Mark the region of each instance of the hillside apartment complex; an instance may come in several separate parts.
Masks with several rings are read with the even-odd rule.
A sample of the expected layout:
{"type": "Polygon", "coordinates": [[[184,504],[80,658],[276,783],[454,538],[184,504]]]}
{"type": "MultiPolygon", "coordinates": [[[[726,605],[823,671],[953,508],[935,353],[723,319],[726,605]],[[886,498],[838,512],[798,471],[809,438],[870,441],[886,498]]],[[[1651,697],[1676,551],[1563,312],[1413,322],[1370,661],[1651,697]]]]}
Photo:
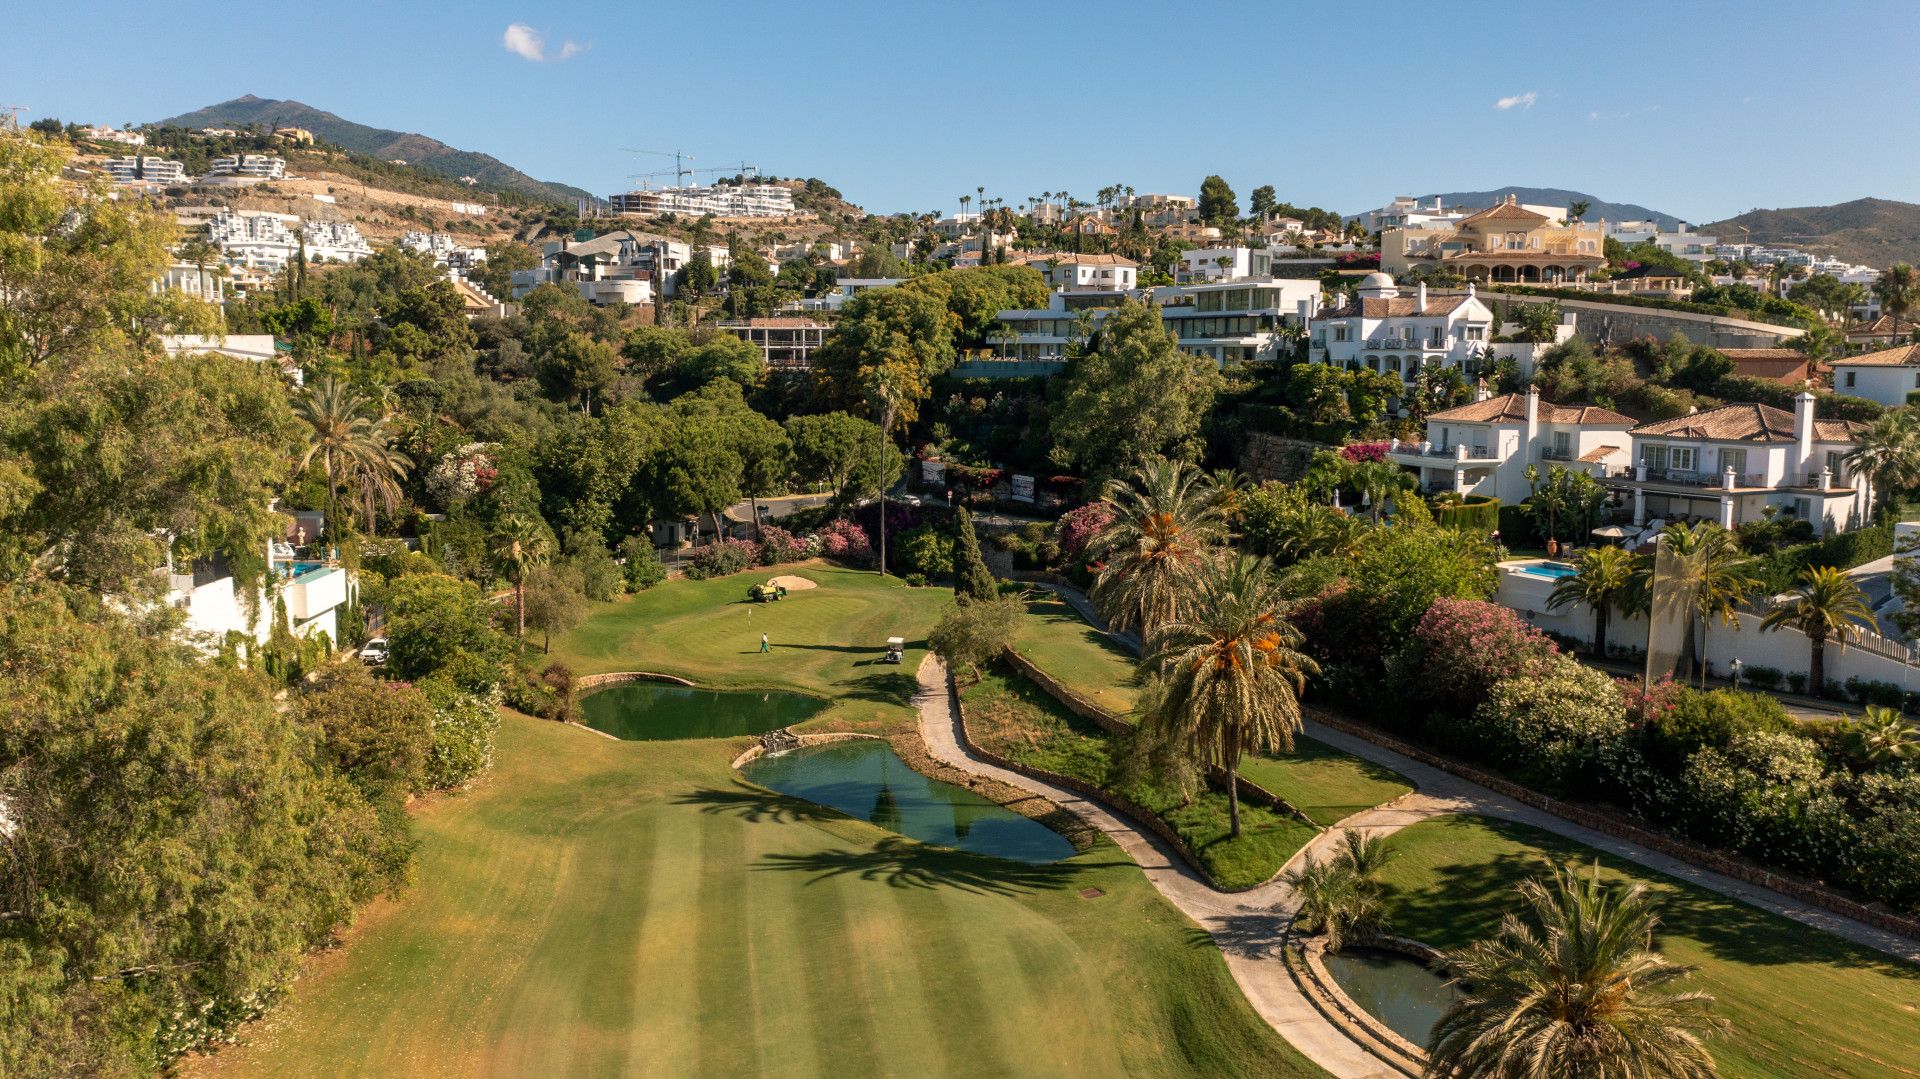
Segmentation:
{"type": "Polygon", "coordinates": [[[791,190],[779,184],[745,183],[739,184],[692,185],[651,189],[641,189],[610,196],[609,201],[615,213],[655,216],[666,213],[723,217],[789,217],[795,214],[791,190]]]}
{"type": "MultiPolygon", "coordinates": [[[[577,233],[574,238],[544,245],[541,266],[511,273],[512,299],[518,300],[542,284],[572,285],[588,302],[602,305],[611,303],[642,304],[654,302],[656,295],[674,297],[696,250],[692,246],[657,235],[619,230],[595,237],[588,232],[577,233]]],[[[728,249],[722,245],[704,248],[716,270],[724,271],[729,263],[728,249]]]]}

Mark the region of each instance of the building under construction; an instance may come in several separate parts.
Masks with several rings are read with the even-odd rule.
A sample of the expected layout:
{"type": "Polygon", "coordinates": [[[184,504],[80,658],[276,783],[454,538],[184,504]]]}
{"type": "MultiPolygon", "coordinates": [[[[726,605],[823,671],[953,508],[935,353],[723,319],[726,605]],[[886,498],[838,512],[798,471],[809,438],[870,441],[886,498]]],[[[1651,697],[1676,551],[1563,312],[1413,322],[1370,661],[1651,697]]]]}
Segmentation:
{"type": "Polygon", "coordinates": [[[795,214],[791,190],[778,184],[762,183],[722,183],[709,186],[691,185],[652,189],[642,188],[609,197],[614,213],[652,216],[668,213],[723,217],[786,217],[795,214]]]}

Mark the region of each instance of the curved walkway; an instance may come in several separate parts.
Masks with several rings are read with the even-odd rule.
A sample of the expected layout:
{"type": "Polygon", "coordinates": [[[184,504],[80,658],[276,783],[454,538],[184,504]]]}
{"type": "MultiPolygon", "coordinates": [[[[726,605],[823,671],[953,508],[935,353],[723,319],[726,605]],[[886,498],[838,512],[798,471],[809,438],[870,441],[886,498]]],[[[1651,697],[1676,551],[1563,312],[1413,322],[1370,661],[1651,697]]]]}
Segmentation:
{"type": "MultiPolygon", "coordinates": [[[[1044,796],[1098,828],[1127,853],[1166,899],[1206,930],[1220,947],[1231,972],[1256,1011],[1303,1054],[1339,1079],[1388,1079],[1402,1075],[1366,1051],[1322,1015],[1297,987],[1280,954],[1286,925],[1297,908],[1297,896],[1278,877],[1249,891],[1226,893],[1213,888],[1160,841],[1097,801],[979,759],[965,742],[946,665],[930,652],[919,667],[915,698],[921,735],[931,756],[956,767],[1044,796]]],[[[1914,963],[1920,963],[1920,943],[1575,824],[1379,746],[1308,721],[1304,733],[1335,748],[1399,772],[1417,789],[1392,801],[1354,815],[1321,832],[1288,862],[1289,868],[1308,856],[1323,857],[1349,828],[1385,835],[1438,815],[1473,814],[1522,823],[1575,841],[1813,928],[1914,963]]]]}

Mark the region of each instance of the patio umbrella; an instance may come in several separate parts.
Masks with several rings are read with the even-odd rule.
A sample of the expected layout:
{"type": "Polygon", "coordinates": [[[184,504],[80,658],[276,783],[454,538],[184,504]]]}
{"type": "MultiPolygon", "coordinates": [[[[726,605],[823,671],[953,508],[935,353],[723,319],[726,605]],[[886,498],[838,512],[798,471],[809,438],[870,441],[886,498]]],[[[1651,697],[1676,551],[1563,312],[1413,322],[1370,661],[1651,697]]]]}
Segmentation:
{"type": "Polygon", "coordinates": [[[1610,525],[1602,527],[1593,530],[1592,535],[1609,539],[1625,539],[1638,531],[1619,525],[1610,525]]]}

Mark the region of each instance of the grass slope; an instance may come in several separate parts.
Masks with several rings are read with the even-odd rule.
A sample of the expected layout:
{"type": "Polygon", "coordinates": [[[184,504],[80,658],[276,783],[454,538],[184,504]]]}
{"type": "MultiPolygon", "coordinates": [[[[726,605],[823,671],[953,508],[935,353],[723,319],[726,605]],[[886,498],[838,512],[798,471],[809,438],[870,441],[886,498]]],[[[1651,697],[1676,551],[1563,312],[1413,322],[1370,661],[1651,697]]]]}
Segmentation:
{"type": "Polygon", "coordinates": [[[1073,777],[1119,793],[1166,820],[1188,845],[1216,882],[1226,888],[1248,888],[1271,878],[1316,832],[1295,818],[1246,801],[1241,803],[1242,835],[1231,839],[1228,803],[1225,795],[1208,790],[1184,806],[1174,792],[1127,768],[1128,748],[1124,741],[1070,712],[1032,682],[1000,666],[961,693],[971,731],[985,747],[1021,763],[1073,777]]]}
{"type": "Polygon", "coordinates": [[[1012,647],[1041,670],[1077,690],[1094,703],[1115,714],[1125,716],[1134,710],[1138,689],[1135,674],[1136,658],[1107,634],[1088,624],[1071,606],[1049,593],[1027,602],[1028,617],[1020,623],[1012,647]]]}
{"type": "Polygon", "coordinates": [[[932,848],[736,781],[726,764],[736,747],[722,742],[617,743],[574,728],[509,715],[501,729],[497,769],[476,789],[420,813],[419,881],[399,900],[368,915],[345,949],[321,959],[280,1010],[248,1032],[252,1043],[193,1064],[195,1075],[342,1076],[714,1075],[833,1076],[980,1074],[1319,1075],[1250,1011],[1215,948],[1155,894],[1135,867],[1107,842],[1057,867],[1029,867],[932,848]]]}
{"type": "MultiPolygon", "coordinates": [[[[1607,875],[1645,880],[1657,893],[1661,923],[1658,945],[1673,960],[1699,967],[1684,986],[1711,992],[1734,1031],[1712,1045],[1723,1076],[1873,1079],[1920,1076],[1920,970],[1674,879],[1601,856],[1607,875]]],[[[1388,909],[1395,931],[1444,947],[1458,947],[1490,935],[1502,914],[1517,904],[1514,883],[1543,872],[1546,857],[1592,862],[1594,850],[1525,826],[1479,818],[1445,817],[1411,826],[1391,839],[1396,856],[1383,875],[1392,888],[1388,909]]]]}
{"type": "Polygon", "coordinates": [[[1357,758],[1303,735],[1296,736],[1294,750],[1288,755],[1251,757],[1244,761],[1241,769],[1247,778],[1289,802],[1317,824],[1328,826],[1348,816],[1399,797],[1412,789],[1410,784],[1391,769],[1357,758]]]}
{"type": "Polygon", "coordinates": [[[706,686],[740,688],[792,688],[833,699],[835,704],[807,725],[870,730],[911,721],[909,702],[917,684],[914,673],[926,650],[926,634],[954,600],[947,588],[910,588],[895,578],[811,562],[797,567],[758,570],[705,581],[676,580],[613,603],[594,604],[582,625],[555,643],[551,658],[582,674],[628,670],[676,674],[706,686]],[[780,602],[760,604],[745,600],[747,588],[780,572],[795,573],[816,581],[818,588],[792,592],[780,602]],[[904,636],[909,644],[901,665],[879,663],[888,636],[904,636]],[[761,633],[769,636],[772,653],[758,654],[761,633]]]}

